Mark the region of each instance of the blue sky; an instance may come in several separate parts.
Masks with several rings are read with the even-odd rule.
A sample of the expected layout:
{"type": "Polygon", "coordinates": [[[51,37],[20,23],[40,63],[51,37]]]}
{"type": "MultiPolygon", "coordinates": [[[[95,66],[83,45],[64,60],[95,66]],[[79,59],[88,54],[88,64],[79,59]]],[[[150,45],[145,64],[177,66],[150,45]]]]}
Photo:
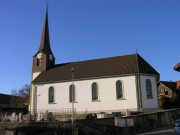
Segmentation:
{"type": "MultiPolygon", "coordinates": [[[[56,62],[57,64],[69,62],[93,59],[117,56],[126,55],[136,53],[136,47],[138,53],[160,73],[160,79],[168,81],[170,80],[175,81],[180,80],[180,73],[173,70],[173,68],[180,60],[180,0],[49,0],[49,24],[51,48],[56,58],[56,62]]],[[[1,60],[0,69],[0,93],[10,94],[12,89],[18,89],[31,82],[32,58],[39,48],[46,7],[46,0],[0,0],[0,56],[1,60]]]]}

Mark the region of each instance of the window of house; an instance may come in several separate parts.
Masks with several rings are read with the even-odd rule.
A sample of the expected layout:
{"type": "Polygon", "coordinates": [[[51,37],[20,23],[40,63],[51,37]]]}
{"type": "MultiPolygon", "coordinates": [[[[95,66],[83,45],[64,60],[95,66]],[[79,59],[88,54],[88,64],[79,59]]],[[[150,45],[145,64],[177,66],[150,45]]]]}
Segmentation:
{"type": "Polygon", "coordinates": [[[51,87],[49,89],[49,103],[55,102],[54,101],[54,89],[55,88],[51,87]]]}
{"type": "Polygon", "coordinates": [[[165,92],[165,95],[168,95],[168,90],[165,90],[164,94],[165,92]]]}
{"type": "Polygon", "coordinates": [[[116,98],[119,99],[123,98],[123,86],[122,81],[118,80],[116,83],[116,98]]]}
{"type": "Polygon", "coordinates": [[[75,88],[73,84],[71,84],[69,88],[69,100],[70,102],[74,102],[75,100],[75,88]]]}
{"type": "Polygon", "coordinates": [[[92,100],[95,101],[93,100],[98,100],[98,88],[97,83],[93,82],[95,83],[92,83],[92,100]]]}
{"type": "Polygon", "coordinates": [[[152,87],[151,82],[148,78],[146,81],[146,90],[147,98],[152,98],[152,87]]]}

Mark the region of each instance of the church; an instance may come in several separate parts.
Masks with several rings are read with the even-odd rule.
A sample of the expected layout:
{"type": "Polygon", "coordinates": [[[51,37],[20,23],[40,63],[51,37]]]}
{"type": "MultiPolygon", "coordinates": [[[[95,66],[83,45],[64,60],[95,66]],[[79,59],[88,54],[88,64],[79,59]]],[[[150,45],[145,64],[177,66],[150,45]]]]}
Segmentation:
{"type": "Polygon", "coordinates": [[[121,56],[74,62],[66,63],[55,64],[55,57],[51,49],[49,36],[48,15],[47,10],[46,12],[44,23],[40,45],[39,49],[33,57],[32,74],[31,90],[30,103],[30,108],[31,113],[44,112],[48,111],[51,112],[55,112],[64,110],[70,110],[70,112],[73,107],[76,113],[97,113],[104,112],[106,113],[132,111],[141,111],[158,109],[158,96],[157,83],[159,80],[160,75],[152,66],[137,53],[121,56]]]}

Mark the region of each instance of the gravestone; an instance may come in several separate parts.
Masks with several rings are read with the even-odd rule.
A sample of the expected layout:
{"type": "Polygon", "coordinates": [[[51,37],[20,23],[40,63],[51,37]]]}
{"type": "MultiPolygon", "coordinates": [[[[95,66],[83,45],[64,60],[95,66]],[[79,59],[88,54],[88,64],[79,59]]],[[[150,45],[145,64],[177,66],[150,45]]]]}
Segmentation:
{"type": "Polygon", "coordinates": [[[16,117],[16,113],[14,111],[11,116],[11,117],[10,121],[13,122],[14,122],[16,117]]]}
{"type": "Polygon", "coordinates": [[[22,121],[22,113],[19,113],[18,116],[18,121],[22,121]]]}
{"type": "Polygon", "coordinates": [[[5,135],[15,135],[15,131],[11,130],[6,130],[5,135]]]}

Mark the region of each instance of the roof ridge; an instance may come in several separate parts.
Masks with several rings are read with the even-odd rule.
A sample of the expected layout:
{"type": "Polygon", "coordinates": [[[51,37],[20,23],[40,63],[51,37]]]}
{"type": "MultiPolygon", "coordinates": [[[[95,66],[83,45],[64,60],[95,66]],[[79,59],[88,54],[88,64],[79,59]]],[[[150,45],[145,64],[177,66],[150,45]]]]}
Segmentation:
{"type": "Polygon", "coordinates": [[[113,57],[97,59],[80,61],[76,62],[72,62],[59,64],[57,65],[53,68],[43,72],[36,78],[34,80],[32,83],[36,84],[37,83],[54,82],[71,80],[71,70],[72,66],[76,71],[76,74],[75,79],[92,78],[109,77],[114,76],[118,76],[133,75],[137,74],[139,69],[139,73],[145,74],[149,74],[157,76],[158,75],[159,77],[159,73],[148,63],[140,56],[136,54],[132,54],[130,55],[126,55],[113,57]],[[139,68],[136,67],[139,66],[139,68]],[[137,62],[138,59],[138,64],[137,62]]]}
{"type": "Polygon", "coordinates": [[[107,59],[111,59],[115,58],[124,57],[136,55],[137,54],[130,54],[128,55],[114,56],[110,57],[106,57],[94,59],[90,59],[77,61],[64,63],[60,64],[55,64],[57,65],[61,65],[75,63],[84,62],[93,61],[106,59],[105,60],[107,59]]]}

